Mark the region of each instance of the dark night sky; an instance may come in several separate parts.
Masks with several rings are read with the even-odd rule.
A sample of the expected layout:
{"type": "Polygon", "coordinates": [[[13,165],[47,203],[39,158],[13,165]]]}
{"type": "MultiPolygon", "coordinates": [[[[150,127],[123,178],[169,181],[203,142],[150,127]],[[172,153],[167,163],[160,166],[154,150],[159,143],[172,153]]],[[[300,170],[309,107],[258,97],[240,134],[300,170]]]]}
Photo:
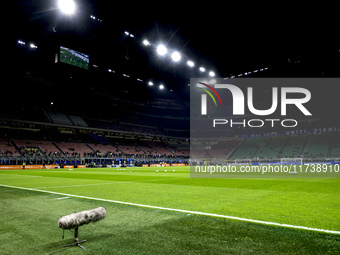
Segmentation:
{"type": "MultiPolygon", "coordinates": [[[[170,2],[155,4],[110,3],[111,1],[77,0],[77,13],[70,17],[62,16],[57,8],[56,0],[37,0],[33,1],[17,0],[11,3],[16,18],[3,22],[7,24],[1,34],[7,46],[17,50],[16,41],[19,39],[39,45],[39,52],[27,62],[36,62],[42,72],[46,74],[53,68],[54,54],[60,45],[66,46],[90,55],[91,65],[95,64],[105,69],[109,68],[145,80],[152,79],[166,84],[168,88],[183,94],[191,77],[199,77],[203,75],[196,69],[201,65],[215,72],[217,77],[225,77],[269,66],[271,72],[265,75],[284,76],[285,71],[279,72],[288,60],[301,62],[303,67],[294,76],[321,76],[326,72],[332,76],[337,75],[340,44],[336,30],[337,23],[331,7],[309,6],[254,4],[214,4],[214,2],[186,5],[170,2]],[[141,42],[145,37],[155,45],[162,41],[170,49],[181,51],[183,58],[182,63],[174,64],[169,57],[161,59],[155,52],[153,47],[144,47],[141,42]],[[190,58],[197,64],[192,70],[184,63],[190,58]],[[134,39],[124,35],[124,30],[135,34],[134,39]],[[100,18],[102,22],[91,20],[90,15],[100,18]],[[57,23],[57,33],[52,29],[57,23]]],[[[12,61],[12,54],[4,53],[12,61]]],[[[19,59],[23,56],[18,54],[19,59]]]]}

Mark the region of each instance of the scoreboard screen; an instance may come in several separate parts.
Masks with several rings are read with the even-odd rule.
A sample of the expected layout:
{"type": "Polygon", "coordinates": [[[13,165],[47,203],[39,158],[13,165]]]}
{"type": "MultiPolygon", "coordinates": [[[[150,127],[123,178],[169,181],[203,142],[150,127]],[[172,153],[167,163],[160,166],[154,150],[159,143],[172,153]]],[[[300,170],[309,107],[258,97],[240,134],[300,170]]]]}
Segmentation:
{"type": "Polygon", "coordinates": [[[61,46],[60,47],[60,56],[59,58],[60,62],[68,64],[81,68],[88,70],[89,68],[89,55],[76,51],[72,49],[61,46]]]}

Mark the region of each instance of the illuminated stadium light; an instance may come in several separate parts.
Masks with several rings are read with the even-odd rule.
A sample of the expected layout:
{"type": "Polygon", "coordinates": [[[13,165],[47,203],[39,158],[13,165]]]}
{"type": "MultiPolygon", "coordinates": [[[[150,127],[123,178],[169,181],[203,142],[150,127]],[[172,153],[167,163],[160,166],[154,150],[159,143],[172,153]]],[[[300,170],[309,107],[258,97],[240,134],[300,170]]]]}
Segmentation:
{"type": "Polygon", "coordinates": [[[150,46],[151,45],[149,41],[145,39],[144,41],[143,39],[143,45],[148,46],[150,46]]]}
{"type": "Polygon", "coordinates": [[[26,43],[24,41],[18,40],[18,44],[25,45],[26,43]]]}
{"type": "Polygon", "coordinates": [[[153,86],[154,85],[153,82],[149,81],[148,84],[149,86],[153,86]]]}
{"type": "Polygon", "coordinates": [[[160,84],[162,85],[159,85],[159,89],[162,90],[165,88],[164,85],[160,84]]]}
{"type": "Polygon", "coordinates": [[[167,54],[167,48],[162,44],[160,44],[157,48],[157,53],[161,56],[163,56],[167,54]]]}
{"type": "Polygon", "coordinates": [[[30,48],[35,49],[39,48],[34,44],[32,42],[30,45],[30,48]]]}
{"type": "Polygon", "coordinates": [[[195,66],[194,62],[189,60],[188,62],[187,60],[187,65],[190,67],[194,67],[195,66]]]}
{"type": "Polygon", "coordinates": [[[181,56],[179,52],[176,51],[172,53],[171,57],[174,62],[179,62],[181,60],[181,56]]]}
{"type": "Polygon", "coordinates": [[[216,74],[212,71],[210,71],[209,74],[210,77],[214,77],[215,75],[216,74]]]}
{"type": "Polygon", "coordinates": [[[203,67],[201,67],[199,69],[201,72],[205,72],[207,70],[203,67]]]}
{"type": "Polygon", "coordinates": [[[134,35],[132,34],[129,35],[131,36],[129,37],[134,38],[134,35]]]}
{"type": "Polygon", "coordinates": [[[69,15],[74,13],[76,8],[76,6],[73,0],[59,0],[58,3],[59,8],[64,14],[68,14],[69,15]]]}
{"type": "Polygon", "coordinates": [[[127,31],[125,31],[124,34],[128,36],[131,34],[127,31]]]}

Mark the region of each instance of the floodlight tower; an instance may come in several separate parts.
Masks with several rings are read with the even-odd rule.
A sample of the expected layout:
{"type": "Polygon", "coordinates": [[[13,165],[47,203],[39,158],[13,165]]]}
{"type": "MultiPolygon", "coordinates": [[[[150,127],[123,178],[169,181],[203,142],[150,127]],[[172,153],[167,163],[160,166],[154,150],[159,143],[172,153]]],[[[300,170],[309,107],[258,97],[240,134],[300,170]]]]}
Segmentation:
{"type": "MultiPolygon", "coordinates": [[[[75,14],[76,10],[76,6],[77,7],[74,1],[75,0],[58,0],[57,5],[59,10],[61,14],[66,15],[71,15],[75,14]]],[[[58,18],[57,18],[54,25],[53,30],[55,32],[57,32],[57,22],[58,18]]]]}
{"type": "Polygon", "coordinates": [[[161,45],[158,45],[157,49],[157,53],[161,56],[162,56],[166,55],[168,50],[167,49],[163,44],[159,44],[161,45]]]}
{"type": "Polygon", "coordinates": [[[74,1],[72,0],[58,0],[58,6],[61,12],[67,15],[75,14],[74,13],[76,9],[76,6],[74,1]]]}

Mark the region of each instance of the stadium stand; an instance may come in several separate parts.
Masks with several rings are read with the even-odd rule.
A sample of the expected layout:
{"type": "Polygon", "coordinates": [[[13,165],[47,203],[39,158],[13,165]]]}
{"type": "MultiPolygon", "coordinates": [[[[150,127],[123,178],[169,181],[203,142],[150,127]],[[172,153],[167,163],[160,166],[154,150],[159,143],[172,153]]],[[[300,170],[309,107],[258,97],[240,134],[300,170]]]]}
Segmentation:
{"type": "Polygon", "coordinates": [[[340,135],[337,133],[333,134],[326,133],[322,134],[309,134],[280,136],[256,138],[246,138],[240,145],[228,158],[232,160],[237,159],[269,160],[277,160],[281,158],[303,158],[307,160],[311,160],[316,159],[321,160],[325,160],[325,158],[338,158],[340,155],[340,135]]]}
{"type": "Polygon", "coordinates": [[[331,149],[331,150],[329,154],[329,157],[340,158],[340,136],[339,134],[335,134],[333,137],[331,147],[330,145],[331,149]]]}
{"type": "Polygon", "coordinates": [[[237,149],[232,155],[230,155],[229,159],[233,160],[238,159],[252,159],[257,151],[261,148],[260,153],[257,157],[262,157],[262,152],[265,145],[267,144],[268,138],[253,138],[249,139],[245,139],[237,149]]]}
{"type": "Polygon", "coordinates": [[[50,118],[53,123],[60,124],[69,125],[73,125],[72,121],[67,117],[67,115],[59,113],[55,113],[49,112],[47,113],[49,118],[50,118]]]}
{"type": "Polygon", "coordinates": [[[94,151],[88,146],[84,143],[66,142],[59,142],[55,144],[61,151],[64,155],[75,156],[86,156],[86,155],[94,153],[94,151]]]}
{"type": "Polygon", "coordinates": [[[220,141],[216,144],[214,144],[209,152],[209,154],[213,155],[215,157],[225,157],[236,147],[237,147],[240,142],[240,140],[236,139],[238,140],[232,140],[220,141]]]}
{"type": "Polygon", "coordinates": [[[15,155],[17,151],[16,150],[13,145],[8,139],[4,138],[0,138],[0,151],[2,156],[4,156],[15,155]]]}
{"type": "Polygon", "coordinates": [[[79,116],[70,115],[68,116],[71,121],[74,124],[72,125],[86,127],[89,125],[79,116]]]}
{"type": "Polygon", "coordinates": [[[289,136],[286,141],[285,145],[282,147],[280,152],[278,156],[282,158],[298,158],[302,157],[303,153],[303,149],[306,144],[308,140],[308,135],[300,135],[298,136],[289,136]]]}
{"type": "Polygon", "coordinates": [[[330,148],[332,142],[333,136],[328,134],[314,134],[316,135],[311,135],[307,146],[304,152],[304,156],[305,158],[316,159],[320,158],[319,159],[328,157],[328,155],[330,148]]]}
{"type": "Polygon", "coordinates": [[[67,115],[59,113],[47,112],[47,116],[50,121],[57,124],[72,125],[86,127],[89,125],[84,121],[84,119],[79,116],[71,115],[67,115]]]}
{"type": "Polygon", "coordinates": [[[131,156],[136,155],[143,155],[146,153],[140,149],[136,146],[130,145],[119,145],[118,148],[123,154],[131,156]]]}
{"type": "Polygon", "coordinates": [[[96,156],[103,157],[107,157],[120,155],[118,154],[117,153],[117,148],[113,146],[110,144],[87,144],[87,146],[91,148],[95,153],[96,156]]]}
{"type": "Polygon", "coordinates": [[[52,155],[59,151],[57,147],[50,141],[30,140],[13,139],[14,143],[17,145],[21,152],[22,153],[24,153],[24,151],[28,151],[33,149],[37,149],[37,152],[41,154],[42,155],[52,155]]]}
{"type": "Polygon", "coordinates": [[[263,139],[259,141],[261,145],[258,149],[257,153],[256,154],[256,159],[277,159],[279,158],[279,154],[282,148],[286,142],[287,141],[287,137],[283,136],[278,136],[280,137],[262,138],[257,138],[259,139],[263,139]]]}

